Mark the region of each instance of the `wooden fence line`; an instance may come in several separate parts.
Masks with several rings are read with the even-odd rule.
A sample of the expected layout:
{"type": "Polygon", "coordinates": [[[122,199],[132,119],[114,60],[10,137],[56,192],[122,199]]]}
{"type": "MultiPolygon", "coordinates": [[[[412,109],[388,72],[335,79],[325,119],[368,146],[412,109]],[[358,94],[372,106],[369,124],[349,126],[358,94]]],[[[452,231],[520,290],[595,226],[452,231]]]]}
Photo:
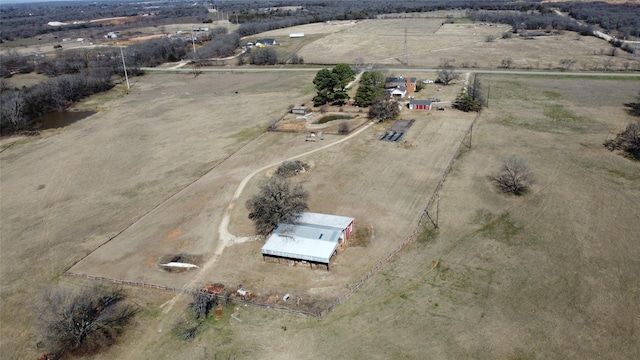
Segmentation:
{"type": "MultiPolygon", "coordinates": [[[[472,131],[475,124],[479,118],[480,113],[478,113],[465,133],[455,152],[444,171],[442,176],[428,200],[425,208],[416,226],[403,242],[378,263],[370,270],[356,283],[351,286],[347,292],[340,296],[330,305],[325,309],[317,313],[267,304],[259,303],[239,298],[209,294],[213,297],[230,302],[249,305],[261,308],[286,312],[321,318],[327,315],[348,298],[356,291],[365,284],[376,274],[396,255],[417,238],[428,216],[429,211],[437,194],[441,189],[463,146],[466,138],[472,131]]],[[[148,283],[114,279],[106,277],[75,273],[69,271],[73,265],[62,274],[69,276],[81,277],[87,279],[114,283],[119,284],[167,291],[192,295],[201,290],[178,288],[148,283]]]]}
{"type": "MultiPolygon", "coordinates": [[[[193,295],[201,291],[197,289],[190,289],[171,287],[162,285],[116,279],[99,276],[77,273],[66,271],[64,275],[84,278],[90,280],[114,283],[121,285],[125,285],[166,291],[185,294],[189,295],[193,295]]],[[[229,296],[225,296],[213,294],[208,294],[210,297],[227,302],[250,305],[261,308],[279,310],[280,311],[305,315],[315,317],[319,317],[319,314],[307,311],[268,304],[259,303],[254,301],[229,296]]]]}
{"type": "Polygon", "coordinates": [[[201,176],[188,183],[184,186],[178,189],[166,198],[146,211],[123,228],[107,238],[107,239],[98,245],[93,249],[75,261],[66,269],[64,273],[68,272],[73,267],[103,246],[105,245],[117,237],[155,210],[201,179],[226,161],[234,155],[243,149],[266,132],[266,130],[259,133],[246,143],[233,151],[210,168],[201,176]]]}
{"type": "Polygon", "coordinates": [[[481,113],[479,112],[474,118],[471,124],[465,133],[443,173],[441,178],[428,200],[424,211],[416,226],[410,235],[395,249],[369,271],[355,284],[351,286],[348,292],[339,297],[326,309],[320,313],[320,317],[325,316],[338,306],[363,285],[396,255],[405,247],[417,238],[426,219],[429,211],[437,194],[443,186],[444,182],[455,162],[464,144],[467,137],[471,132],[481,113]]]}

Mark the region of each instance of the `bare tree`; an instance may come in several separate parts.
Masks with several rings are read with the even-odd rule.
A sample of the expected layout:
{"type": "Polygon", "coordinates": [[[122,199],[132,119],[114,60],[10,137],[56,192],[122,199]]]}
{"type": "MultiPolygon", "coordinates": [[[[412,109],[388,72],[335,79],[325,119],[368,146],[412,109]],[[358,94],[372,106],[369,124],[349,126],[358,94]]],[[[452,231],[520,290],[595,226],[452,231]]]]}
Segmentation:
{"type": "Polygon", "coordinates": [[[445,68],[452,68],[454,67],[455,59],[451,58],[440,58],[440,67],[445,68]]]}
{"type": "Polygon", "coordinates": [[[19,91],[11,90],[13,91],[8,91],[2,94],[1,98],[0,115],[0,126],[5,129],[8,125],[14,132],[23,128],[28,123],[24,113],[26,103],[25,102],[19,91]]]}
{"type": "Polygon", "coordinates": [[[294,176],[300,173],[305,171],[309,168],[308,164],[300,160],[292,160],[290,161],[285,161],[280,165],[276,171],[277,176],[285,177],[285,178],[294,176]]]}
{"type": "Polygon", "coordinates": [[[445,68],[437,71],[437,82],[441,83],[445,85],[449,85],[452,81],[457,79],[459,78],[459,74],[455,72],[455,69],[451,68],[445,68]]]}
{"type": "Polygon", "coordinates": [[[496,186],[501,191],[507,193],[511,193],[516,195],[520,195],[526,192],[534,182],[535,178],[533,174],[528,168],[525,161],[518,157],[512,156],[505,160],[503,163],[500,171],[489,176],[489,178],[496,186]]]}
{"type": "Polygon", "coordinates": [[[338,127],[338,132],[341,134],[348,134],[350,129],[348,122],[344,121],[340,123],[338,127]]]}
{"type": "Polygon", "coordinates": [[[575,62],[576,61],[570,58],[564,58],[559,61],[561,70],[564,71],[570,70],[573,65],[575,62]]]}
{"type": "Polygon", "coordinates": [[[626,108],[627,113],[628,113],[633,116],[640,116],[640,93],[637,97],[637,101],[635,102],[625,103],[624,105],[626,108]]]}
{"type": "Polygon", "coordinates": [[[394,99],[387,93],[384,93],[376,99],[370,106],[368,115],[370,119],[380,122],[393,119],[397,117],[400,113],[400,107],[398,102],[394,99]]]}
{"type": "Polygon", "coordinates": [[[501,64],[503,68],[508,69],[512,66],[513,62],[513,59],[509,57],[502,59],[501,64]]]}
{"type": "Polygon", "coordinates": [[[60,356],[69,353],[86,353],[95,352],[105,346],[113,344],[116,338],[131,321],[138,310],[124,301],[124,295],[121,290],[97,285],[89,288],[74,292],[67,290],[52,290],[45,293],[39,315],[39,319],[42,323],[41,328],[46,342],[52,352],[60,356]]]}
{"type": "Polygon", "coordinates": [[[196,319],[206,319],[212,307],[216,304],[216,298],[207,292],[202,290],[198,290],[193,293],[193,301],[189,305],[193,312],[196,319]]]}
{"type": "Polygon", "coordinates": [[[260,185],[260,192],[247,201],[246,206],[250,212],[248,216],[253,222],[259,234],[266,235],[278,224],[282,222],[291,223],[295,221],[300,215],[300,213],[308,208],[307,203],[309,195],[300,184],[291,185],[285,178],[278,176],[273,176],[260,185]]]}
{"type": "Polygon", "coordinates": [[[614,139],[610,139],[604,142],[604,146],[611,151],[616,150],[623,150],[631,159],[640,160],[640,121],[636,121],[638,122],[629,124],[626,129],[618,134],[614,139]]]}

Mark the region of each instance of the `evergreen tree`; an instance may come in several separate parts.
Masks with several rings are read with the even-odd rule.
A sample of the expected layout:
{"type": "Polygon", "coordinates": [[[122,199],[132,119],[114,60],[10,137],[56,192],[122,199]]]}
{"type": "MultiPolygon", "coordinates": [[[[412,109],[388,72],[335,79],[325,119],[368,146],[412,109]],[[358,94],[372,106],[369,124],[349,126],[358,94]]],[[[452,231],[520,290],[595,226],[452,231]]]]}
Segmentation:
{"type": "Polygon", "coordinates": [[[480,111],[482,106],[480,102],[476,100],[468,93],[464,92],[459,95],[458,96],[453,104],[453,107],[466,112],[476,111],[480,111]]]}
{"type": "Polygon", "coordinates": [[[313,83],[316,87],[317,91],[317,95],[313,98],[314,106],[319,106],[333,101],[334,90],[337,85],[338,81],[337,76],[328,69],[322,69],[317,73],[315,79],[314,77],[313,83]]]}
{"type": "Polygon", "coordinates": [[[384,79],[382,74],[378,71],[372,71],[363,73],[360,79],[360,84],[357,90],[355,98],[356,105],[362,107],[366,107],[371,105],[375,99],[379,97],[382,93],[384,88],[384,79]]]}
{"type": "Polygon", "coordinates": [[[338,64],[331,70],[327,69],[323,69],[319,71],[313,81],[314,84],[317,90],[317,95],[313,98],[314,106],[318,106],[329,103],[333,105],[343,105],[349,97],[346,91],[346,87],[350,81],[354,79],[355,73],[348,64],[338,64]]]}

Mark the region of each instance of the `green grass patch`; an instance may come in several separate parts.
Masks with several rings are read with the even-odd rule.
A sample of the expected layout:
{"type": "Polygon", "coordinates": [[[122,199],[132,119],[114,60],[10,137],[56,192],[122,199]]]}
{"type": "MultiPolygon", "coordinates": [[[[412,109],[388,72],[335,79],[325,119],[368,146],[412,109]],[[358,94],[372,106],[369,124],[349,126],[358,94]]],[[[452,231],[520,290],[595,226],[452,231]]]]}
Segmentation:
{"type": "Polygon", "coordinates": [[[614,176],[620,178],[632,181],[639,181],[640,179],[640,175],[635,174],[635,175],[629,172],[617,169],[613,169],[605,168],[605,169],[609,174],[614,176]]]}
{"type": "Polygon", "coordinates": [[[261,126],[255,126],[253,127],[244,129],[236,133],[229,136],[229,138],[233,138],[234,139],[238,142],[244,142],[254,138],[266,130],[261,126]]]}
{"type": "Polygon", "coordinates": [[[521,229],[513,218],[512,218],[508,212],[486,223],[483,227],[478,230],[478,233],[483,234],[485,237],[494,239],[498,241],[510,244],[516,244],[516,237],[521,229]]]}
{"type": "MultiPolygon", "coordinates": [[[[305,34],[305,36],[300,38],[291,38],[287,36],[279,36],[274,38],[278,44],[275,48],[277,54],[279,59],[287,59],[298,52],[301,48],[315,41],[328,35],[329,34],[305,34]]],[[[259,37],[255,36],[256,40],[264,37],[259,37]]]]}
{"type": "Polygon", "coordinates": [[[561,96],[561,94],[556,92],[550,91],[543,91],[543,95],[549,99],[559,99],[561,96]]]}
{"type": "MultiPolygon", "coordinates": [[[[72,105],[71,109],[75,111],[96,111],[103,107],[107,107],[109,103],[114,101],[125,96],[127,92],[126,85],[123,81],[119,84],[117,84],[112,88],[104,92],[94,94],[72,105]]],[[[136,81],[134,77],[131,81],[136,81]]]]}
{"type": "Polygon", "coordinates": [[[456,160],[458,160],[463,157],[463,155],[470,151],[471,150],[470,148],[466,146],[462,146],[462,147],[456,156],[456,160]]]}
{"type": "Polygon", "coordinates": [[[301,95],[308,95],[316,93],[317,90],[315,86],[316,85],[310,84],[309,85],[305,87],[300,90],[301,95]]]}
{"type": "Polygon", "coordinates": [[[491,219],[495,216],[489,210],[483,209],[481,209],[476,211],[472,219],[472,223],[480,225],[481,224],[485,224],[491,221],[491,219]]]}
{"type": "Polygon", "coordinates": [[[555,121],[578,121],[583,119],[562,105],[556,104],[552,104],[545,107],[544,111],[544,115],[548,118],[555,121]]]}
{"type": "Polygon", "coordinates": [[[50,49],[53,49],[53,44],[48,43],[41,40],[37,40],[37,38],[21,38],[11,41],[7,41],[2,44],[3,49],[4,48],[12,48],[28,46],[37,45],[39,44],[43,46],[50,46],[49,50],[50,49]]]}
{"type": "Polygon", "coordinates": [[[425,224],[426,225],[423,225],[421,230],[417,237],[417,242],[423,244],[427,244],[432,242],[436,240],[438,236],[439,232],[438,229],[425,224]]]}
{"type": "Polygon", "coordinates": [[[539,132],[560,133],[572,132],[579,133],[585,133],[591,131],[600,131],[603,125],[589,118],[580,116],[561,104],[545,104],[543,110],[544,117],[531,118],[534,113],[529,113],[524,110],[522,115],[518,116],[512,113],[505,112],[498,122],[507,126],[515,126],[539,132]]]}

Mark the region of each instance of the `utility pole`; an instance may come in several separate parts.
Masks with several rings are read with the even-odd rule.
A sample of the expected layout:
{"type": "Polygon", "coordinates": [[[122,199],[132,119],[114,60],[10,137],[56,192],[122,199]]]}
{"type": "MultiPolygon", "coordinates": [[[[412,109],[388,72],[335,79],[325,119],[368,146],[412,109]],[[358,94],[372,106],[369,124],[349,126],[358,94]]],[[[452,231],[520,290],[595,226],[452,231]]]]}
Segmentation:
{"type": "Polygon", "coordinates": [[[127,85],[127,90],[131,89],[130,88],[129,80],[128,79],[128,75],[127,73],[125,61],[123,53],[123,49],[124,48],[120,47],[122,60],[123,64],[124,73],[127,85]]]}
{"type": "Polygon", "coordinates": [[[196,52],[195,43],[194,30],[192,26],[192,37],[193,53],[195,53],[196,52]]]}
{"type": "Polygon", "coordinates": [[[640,42],[640,28],[638,28],[637,31],[636,36],[636,40],[635,45],[636,43],[636,48],[633,55],[634,59],[637,58],[639,47],[638,49],[640,42]]]}
{"type": "Polygon", "coordinates": [[[489,80],[487,95],[487,108],[489,108],[490,93],[491,85],[492,71],[492,67],[491,65],[489,80]]]}
{"type": "Polygon", "coordinates": [[[436,217],[435,228],[439,228],[439,221],[438,223],[439,217],[439,205],[440,199],[439,190],[437,194],[436,211],[436,217]]]}
{"type": "Polygon", "coordinates": [[[407,67],[409,64],[409,55],[408,46],[407,31],[407,27],[405,27],[404,38],[404,62],[407,67]]]}

